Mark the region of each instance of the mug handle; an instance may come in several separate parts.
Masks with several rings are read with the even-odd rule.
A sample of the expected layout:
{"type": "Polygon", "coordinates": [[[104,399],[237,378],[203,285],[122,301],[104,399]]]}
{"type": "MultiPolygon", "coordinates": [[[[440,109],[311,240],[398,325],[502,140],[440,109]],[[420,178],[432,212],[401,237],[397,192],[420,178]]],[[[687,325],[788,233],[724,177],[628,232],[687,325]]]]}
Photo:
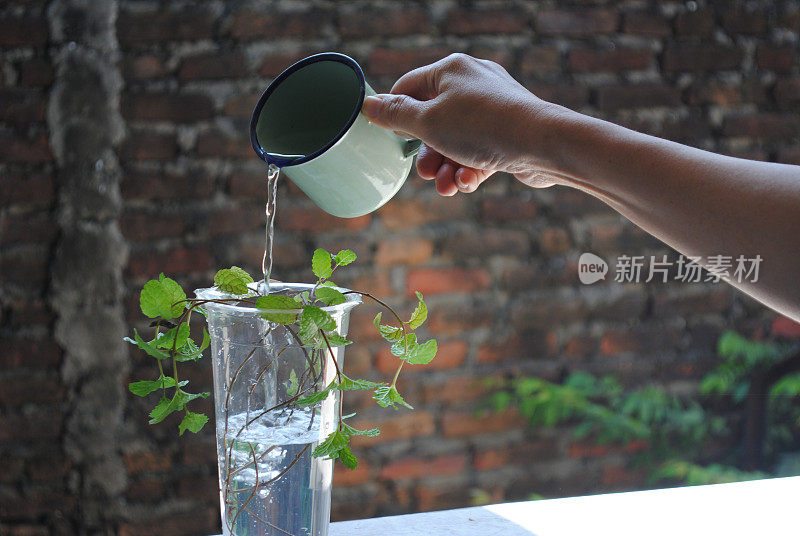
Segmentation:
{"type": "Polygon", "coordinates": [[[403,148],[403,154],[405,158],[411,157],[417,154],[422,144],[422,140],[418,139],[405,139],[402,146],[403,148]]]}

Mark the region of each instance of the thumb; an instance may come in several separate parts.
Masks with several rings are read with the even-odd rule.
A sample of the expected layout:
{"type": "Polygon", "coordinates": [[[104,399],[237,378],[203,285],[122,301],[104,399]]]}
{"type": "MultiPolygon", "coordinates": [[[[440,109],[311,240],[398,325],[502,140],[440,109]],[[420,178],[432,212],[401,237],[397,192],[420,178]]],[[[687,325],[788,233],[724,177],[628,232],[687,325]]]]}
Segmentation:
{"type": "Polygon", "coordinates": [[[418,129],[419,119],[423,103],[406,95],[398,94],[380,94],[378,95],[365,97],[362,109],[365,116],[372,122],[382,127],[406,133],[415,136],[418,129]]]}

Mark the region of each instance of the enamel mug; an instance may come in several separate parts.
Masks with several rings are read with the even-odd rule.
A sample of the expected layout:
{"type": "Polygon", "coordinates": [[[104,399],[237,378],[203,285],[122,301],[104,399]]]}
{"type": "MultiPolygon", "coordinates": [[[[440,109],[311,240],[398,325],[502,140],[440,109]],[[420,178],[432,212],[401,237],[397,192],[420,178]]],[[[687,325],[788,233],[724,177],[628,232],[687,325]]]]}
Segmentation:
{"type": "Polygon", "coordinates": [[[408,140],[368,121],[361,111],[365,96],[376,95],[375,91],[367,84],[362,70],[355,60],[340,53],[321,53],[303,59],[283,71],[267,88],[255,107],[250,125],[251,144],[260,158],[277,167],[323,210],[337,217],[350,218],[370,213],[386,203],[400,188],[411,170],[413,159],[421,144],[420,140],[408,140]]]}

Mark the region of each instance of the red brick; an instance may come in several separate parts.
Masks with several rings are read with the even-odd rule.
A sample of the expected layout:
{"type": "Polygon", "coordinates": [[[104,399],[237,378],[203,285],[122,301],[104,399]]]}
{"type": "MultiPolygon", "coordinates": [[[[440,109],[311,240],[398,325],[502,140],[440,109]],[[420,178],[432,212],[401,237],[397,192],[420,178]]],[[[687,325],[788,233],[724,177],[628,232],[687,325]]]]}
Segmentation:
{"type": "Polygon", "coordinates": [[[508,430],[517,429],[524,427],[524,422],[516,410],[507,410],[501,413],[490,413],[480,416],[470,412],[449,411],[442,415],[442,436],[447,437],[454,437],[481,434],[489,434],[508,430]]]}
{"type": "MultiPolygon", "coordinates": [[[[348,284],[348,286],[359,291],[368,293],[381,299],[397,294],[392,285],[390,274],[385,271],[379,271],[361,275],[353,279],[348,284]]],[[[369,301],[367,298],[365,302],[369,301]]]]}
{"type": "Polygon", "coordinates": [[[617,28],[619,16],[615,10],[598,8],[583,8],[570,10],[555,10],[549,9],[540,11],[536,18],[536,30],[543,35],[566,36],[577,37],[612,33],[617,28]]]}
{"type": "Polygon", "coordinates": [[[122,196],[126,199],[149,200],[163,200],[209,198],[213,192],[213,177],[201,170],[190,170],[181,174],[170,172],[144,171],[127,170],[122,179],[121,186],[122,196]]]}
{"type": "Polygon", "coordinates": [[[261,93],[254,93],[252,94],[247,94],[237,95],[227,102],[224,109],[225,115],[229,116],[250,119],[261,93]]]}
{"type": "Polygon", "coordinates": [[[671,34],[671,27],[668,20],[661,15],[653,13],[641,12],[631,12],[625,14],[622,23],[622,32],[626,34],[635,35],[641,35],[651,37],[665,37],[671,34]]]}
{"type": "Polygon", "coordinates": [[[634,470],[630,469],[624,465],[606,465],[602,467],[601,486],[610,488],[637,489],[646,481],[647,477],[646,473],[642,470],[634,470]]]}
{"type": "Polygon", "coordinates": [[[379,209],[376,214],[383,224],[390,230],[409,230],[424,224],[440,221],[449,221],[465,217],[467,213],[467,203],[463,200],[464,196],[451,198],[445,198],[439,196],[435,198],[427,199],[394,199],[379,209]]]}
{"type": "Polygon", "coordinates": [[[418,48],[408,49],[374,48],[368,57],[366,72],[373,76],[399,77],[413,69],[433,63],[447,56],[452,50],[445,48],[418,48]]]}
{"type": "Polygon", "coordinates": [[[756,53],[756,59],[759,68],[774,71],[778,73],[790,73],[798,58],[796,46],[771,46],[762,44],[758,46],[756,53]]]}
{"type": "Polygon", "coordinates": [[[772,335],[792,339],[796,339],[800,338],[800,323],[783,316],[779,316],[772,322],[771,331],[772,335]]]}
{"type": "Polygon", "coordinates": [[[521,75],[526,77],[535,76],[545,76],[557,74],[561,71],[561,53],[556,47],[540,45],[535,45],[522,51],[520,57],[520,64],[519,71],[521,75]]]}
{"type": "Polygon", "coordinates": [[[568,67],[573,71],[621,71],[646,69],[652,64],[653,55],[650,50],[643,48],[627,48],[599,49],[586,47],[571,50],[568,55],[568,67]]]}
{"type": "Polygon", "coordinates": [[[488,271],[484,269],[440,268],[410,270],[407,275],[407,293],[412,296],[416,290],[426,295],[453,292],[469,292],[488,289],[491,284],[491,277],[488,271]]]}
{"type": "Polygon", "coordinates": [[[266,217],[264,208],[256,207],[239,207],[215,212],[210,216],[209,225],[209,234],[213,236],[229,234],[239,234],[251,231],[264,229],[266,222],[266,217]]]}
{"type": "Polygon", "coordinates": [[[162,252],[135,252],[130,255],[127,271],[130,276],[137,278],[152,278],[163,272],[177,275],[204,272],[210,269],[211,263],[208,249],[203,247],[181,247],[170,251],[162,252]]]}
{"type": "Polygon", "coordinates": [[[680,35],[689,35],[697,37],[710,35],[713,31],[715,25],[713,13],[706,9],[699,9],[699,10],[683,12],[678,14],[675,19],[674,24],[675,32],[680,35]]]}
{"type": "Polygon", "coordinates": [[[185,233],[190,222],[183,214],[174,214],[144,210],[126,210],[120,221],[120,227],[124,236],[132,241],[145,242],[150,239],[162,237],[180,237],[185,233]]]}
{"type": "Polygon", "coordinates": [[[597,342],[595,338],[588,335],[576,335],[567,341],[564,346],[564,354],[569,357],[589,357],[597,351],[597,342]]]}
{"type": "Polygon", "coordinates": [[[372,474],[372,469],[368,461],[364,460],[364,456],[360,456],[358,452],[354,453],[359,457],[359,462],[357,467],[353,470],[347,469],[342,466],[336,466],[333,475],[333,488],[353,486],[359,486],[371,481],[373,477],[372,474]]]}
{"type": "Polygon", "coordinates": [[[680,104],[680,95],[677,89],[663,85],[646,84],[648,85],[624,86],[607,86],[598,88],[597,93],[598,108],[602,110],[613,111],[624,109],[676,106],[680,104]]]}
{"type": "Polygon", "coordinates": [[[485,397],[486,392],[486,388],[480,379],[471,375],[453,377],[441,382],[426,384],[423,388],[423,401],[426,403],[442,403],[444,404],[466,402],[485,397]]]}
{"type": "MultiPolygon", "coordinates": [[[[459,340],[449,341],[439,344],[436,357],[429,363],[424,365],[406,365],[403,370],[410,373],[422,372],[432,370],[444,370],[456,368],[462,365],[464,362],[468,348],[466,342],[459,340]]],[[[399,365],[400,361],[396,356],[392,355],[388,347],[384,346],[377,352],[375,366],[382,374],[387,375],[393,374],[399,365]]]]}
{"type": "Polygon", "coordinates": [[[0,91],[0,121],[19,124],[23,124],[35,122],[43,122],[45,119],[45,112],[47,100],[45,95],[41,91],[33,89],[22,89],[2,88],[0,91]]]}
{"type": "Polygon", "coordinates": [[[775,159],[776,163],[777,162],[795,165],[800,165],[800,146],[795,146],[793,147],[786,147],[779,149],[775,159]]]}
{"type": "Polygon", "coordinates": [[[4,282],[23,287],[39,289],[43,288],[48,278],[49,259],[41,247],[27,247],[5,252],[0,258],[0,283],[4,282]]]}
{"type": "Polygon", "coordinates": [[[128,500],[136,503],[140,502],[153,503],[161,501],[165,495],[166,488],[163,482],[160,478],[145,478],[138,479],[130,483],[126,491],[125,496],[128,500]]]}
{"type": "Polygon", "coordinates": [[[526,30],[528,26],[527,16],[523,13],[510,9],[493,10],[487,9],[482,10],[474,9],[453,9],[444,21],[444,27],[447,34],[462,35],[485,34],[509,34],[520,33],[526,30]]]}
{"type": "Polygon", "coordinates": [[[492,256],[499,255],[513,257],[526,257],[530,250],[530,240],[526,232],[519,230],[485,228],[479,234],[474,231],[461,235],[449,236],[444,246],[443,255],[458,261],[466,261],[477,258],[487,259],[492,256]]]}
{"type": "Polygon", "coordinates": [[[74,511],[76,503],[75,497],[65,492],[49,491],[44,491],[25,496],[6,494],[0,497],[0,517],[6,519],[11,518],[31,520],[46,516],[55,516],[62,517],[74,511]]]}
{"type": "Polygon", "coordinates": [[[259,69],[259,74],[264,77],[273,78],[296,62],[312,54],[312,50],[304,48],[298,48],[288,51],[283,50],[269,53],[265,56],[259,69]]]}
{"type": "Polygon", "coordinates": [[[118,531],[118,536],[151,536],[155,534],[168,534],[172,536],[188,536],[200,534],[210,534],[219,533],[219,506],[209,506],[205,509],[194,507],[190,513],[172,513],[161,517],[147,516],[142,520],[121,522],[118,531]]]}
{"type": "Polygon", "coordinates": [[[363,436],[353,437],[352,442],[355,446],[375,444],[384,442],[401,440],[434,434],[435,428],[434,419],[431,413],[419,409],[412,412],[402,412],[405,410],[398,410],[397,416],[385,417],[378,419],[359,418],[357,423],[349,423],[355,427],[361,429],[366,429],[378,426],[381,431],[379,435],[373,438],[363,436]]]}
{"type": "Polygon", "coordinates": [[[182,62],[178,74],[178,79],[185,80],[218,79],[243,77],[246,73],[244,59],[241,53],[237,51],[217,51],[186,57],[182,62]]]}
{"type": "Polygon", "coordinates": [[[0,135],[0,159],[7,162],[28,163],[41,163],[53,161],[53,156],[50,148],[48,138],[44,135],[40,135],[31,140],[18,137],[11,134],[4,133],[0,135]]]}
{"type": "Polygon", "coordinates": [[[338,24],[341,37],[347,39],[356,39],[370,37],[403,36],[429,32],[431,28],[430,17],[427,11],[409,6],[404,6],[399,9],[381,9],[369,6],[365,9],[360,9],[357,14],[339,16],[338,24]]]}
{"type": "Polygon", "coordinates": [[[11,327],[15,329],[26,328],[40,325],[49,327],[55,319],[55,314],[44,301],[27,298],[10,302],[9,320],[11,327]]]}
{"type": "Polygon", "coordinates": [[[462,305],[449,306],[445,304],[440,304],[430,310],[428,320],[426,326],[432,334],[439,335],[455,335],[491,325],[493,310],[488,305],[471,307],[465,307],[462,305]]]}
{"type": "Polygon", "coordinates": [[[192,8],[179,11],[175,11],[164,9],[154,12],[135,12],[121,11],[117,18],[117,37],[121,44],[126,45],[152,43],[164,43],[172,41],[189,41],[207,39],[213,37],[215,22],[215,18],[210,11],[205,10],[200,6],[193,6],[192,8]]]}
{"type": "Polygon", "coordinates": [[[150,93],[128,94],[123,97],[120,107],[123,115],[126,119],[133,121],[151,120],[158,121],[191,122],[210,118],[213,114],[213,104],[208,97],[196,94],[186,94],[162,93],[150,93]]]}
{"type": "MultiPolygon", "coordinates": [[[[64,415],[50,408],[46,410],[42,409],[22,415],[13,414],[4,416],[3,427],[0,427],[0,442],[12,442],[50,440],[54,440],[60,437],[63,425],[64,415]]],[[[0,505],[0,517],[2,514],[2,505],[0,505]]]]}
{"type": "Polygon", "coordinates": [[[44,87],[48,86],[52,83],[54,74],[53,69],[49,61],[43,58],[33,58],[21,63],[19,69],[19,86],[24,87],[44,87]]]}
{"type": "Polygon", "coordinates": [[[512,304],[511,313],[511,323],[517,329],[539,328],[557,323],[569,323],[579,321],[586,317],[587,311],[584,303],[576,296],[561,296],[554,295],[544,298],[525,300],[512,304]]]}
{"type": "Polygon", "coordinates": [[[730,34],[746,34],[755,35],[764,33],[767,28],[767,23],[763,12],[759,9],[747,9],[735,8],[724,12],[722,16],[722,27],[730,34]]]}
{"type": "Polygon", "coordinates": [[[553,439],[539,439],[532,441],[528,441],[476,452],[474,462],[474,467],[479,470],[489,470],[516,464],[527,464],[531,460],[545,460],[554,458],[560,453],[557,441],[553,439]]]}
{"type": "Polygon", "coordinates": [[[684,43],[668,46],[663,55],[663,69],[667,71],[716,71],[738,69],[742,55],[740,50],[733,46],[717,44],[693,44],[684,43]]]}
{"type": "Polygon", "coordinates": [[[145,54],[137,56],[126,56],[122,63],[122,71],[125,78],[129,80],[150,80],[164,77],[167,73],[167,68],[162,58],[153,54],[145,54]]]}
{"type": "Polygon", "coordinates": [[[4,245],[25,243],[32,244],[43,244],[47,245],[51,244],[57,233],[57,229],[50,214],[40,212],[38,213],[26,213],[18,215],[7,215],[0,220],[0,243],[4,245]]]}
{"type": "Polygon", "coordinates": [[[47,19],[44,17],[29,16],[17,17],[8,14],[0,17],[0,46],[6,47],[25,46],[40,46],[46,44],[48,37],[47,19]]]}
{"type": "Polygon", "coordinates": [[[304,208],[296,206],[286,207],[278,203],[276,218],[280,227],[288,231],[323,232],[339,230],[357,231],[368,227],[371,220],[371,214],[354,218],[338,218],[328,214],[318,208],[304,208]]]}
{"type": "Polygon", "coordinates": [[[760,114],[734,115],[726,117],[723,122],[722,133],[727,136],[744,136],[755,138],[782,140],[795,138],[800,130],[800,117],[791,113],[762,113],[760,114]]]}
{"type": "Polygon", "coordinates": [[[195,500],[208,504],[212,504],[219,500],[219,484],[218,477],[214,475],[201,476],[193,475],[181,477],[178,481],[178,492],[177,494],[179,498],[195,500]]]}
{"type": "Polygon", "coordinates": [[[172,465],[170,457],[161,452],[145,451],[139,452],[129,452],[124,454],[123,460],[128,471],[131,475],[142,473],[164,472],[170,469],[172,465]]]}
{"type": "Polygon", "coordinates": [[[470,488],[465,486],[454,487],[437,486],[439,487],[420,486],[415,490],[415,494],[418,511],[424,511],[439,510],[462,507],[471,503],[472,497],[470,488]]]}
{"type": "Polygon", "coordinates": [[[775,85],[775,99],[782,105],[795,104],[800,102],[800,76],[794,76],[790,78],[782,78],[777,81],[775,85]]]}
{"type": "Polygon", "coordinates": [[[431,459],[407,458],[392,461],[381,469],[379,476],[382,479],[397,481],[437,476],[442,476],[456,474],[463,472],[467,465],[467,456],[463,454],[439,456],[431,459]]]}
{"type": "Polygon", "coordinates": [[[567,230],[561,228],[551,227],[543,230],[540,239],[540,247],[543,252],[553,254],[567,252],[571,247],[571,241],[567,230]]]}
{"type": "Polygon", "coordinates": [[[537,213],[537,207],[534,199],[522,199],[518,197],[488,197],[480,200],[480,217],[482,221],[495,223],[510,222],[521,222],[530,221],[534,219],[537,213]]]}
{"type": "Polygon", "coordinates": [[[589,88],[585,86],[580,86],[573,84],[553,84],[549,85],[542,85],[528,86],[528,89],[543,100],[561,105],[570,108],[578,108],[586,105],[589,100],[589,88]]]}
{"type": "Polygon", "coordinates": [[[38,378],[34,377],[14,377],[0,380],[0,405],[11,406],[19,406],[29,404],[52,404],[63,400],[65,392],[64,387],[58,381],[38,378]]]}
{"type": "Polygon", "coordinates": [[[314,10],[302,12],[280,12],[273,8],[267,10],[259,11],[248,9],[241,9],[235,13],[229,31],[233,38],[244,40],[271,40],[288,37],[300,37],[308,39],[321,35],[329,16],[324,11],[314,10]]]}
{"type": "Polygon", "coordinates": [[[119,152],[120,159],[124,161],[149,160],[171,160],[178,154],[178,145],[174,134],[164,133],[138,129],[132,129],[120,147],[119,152]]]}
{"type": "Polygon", "coordinates": [[[501,361],[509,361],[539,359],[556,355],[558,348],[558,342],[556,334],[550,330],[544,331],[536,330],[532,331],[526,331],[514,336],[507,340],[485,344],[478,351],[477,359],[478,363],[495,363],[501,361]]]}
{"type": "Polygon", "coordinates": [[[201,133],[197,139],[196,151],[198,156],[202,158],[251,158],[255,156],[252,146],[248,137],[244,134],[231,136],[230,134],[215,129],[201,133]]]}
{"type": "Polygon", "coordinates": [[[410,265],[422,264],[430,258],[433,252],[433,244],[431,240],[420,238],[390,238],[379,243],[375,256],[375,263],[379,265],[395,265],[399,264],[410,265]]]}
{"type": "Polygon", "coordinates": [[[62,350],[55,342],[47,341],[39,341],[30,339],[18,338],[4,338],[3,351],[0,355],[0,365],[4,368],[20,367],[43,368],[49,368],[54,369],[60,365],[62,356],[62,350]]]}

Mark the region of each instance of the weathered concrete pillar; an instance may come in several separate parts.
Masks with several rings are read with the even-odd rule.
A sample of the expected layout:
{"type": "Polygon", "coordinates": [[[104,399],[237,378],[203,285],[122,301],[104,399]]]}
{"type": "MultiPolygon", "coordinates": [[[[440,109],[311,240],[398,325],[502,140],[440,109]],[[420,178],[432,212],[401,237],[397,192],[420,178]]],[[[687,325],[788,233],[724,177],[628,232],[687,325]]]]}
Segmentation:
{"type": "Polygon", "coordinates": [[[116,222],[121,208],[119,186],[120,168],[114,149],[124,135],[124,125],[119,112],[119,97],[122,81],[117,64],[119,55],[115,29],[117,2],[108,0],[54,0],[49,7],[48,14],[56,75],[49,102],[48,121],[57,164],[58,218],[60,237],[52,267],[50,300],[57,315],[56,338],[65,351],[62,373],[68,392],[69,407],[64,439],[65,451],[72,461],[71,485],[78,501],[80,534],[112,534],[111,512],[117,509],[126,482],[126,473],[120,455],[119,437],[125,396],[124,387],[128,369],[127,350],[122,338],[125,334],[122,273],[127,255],[127,247],[116,222]]]}

